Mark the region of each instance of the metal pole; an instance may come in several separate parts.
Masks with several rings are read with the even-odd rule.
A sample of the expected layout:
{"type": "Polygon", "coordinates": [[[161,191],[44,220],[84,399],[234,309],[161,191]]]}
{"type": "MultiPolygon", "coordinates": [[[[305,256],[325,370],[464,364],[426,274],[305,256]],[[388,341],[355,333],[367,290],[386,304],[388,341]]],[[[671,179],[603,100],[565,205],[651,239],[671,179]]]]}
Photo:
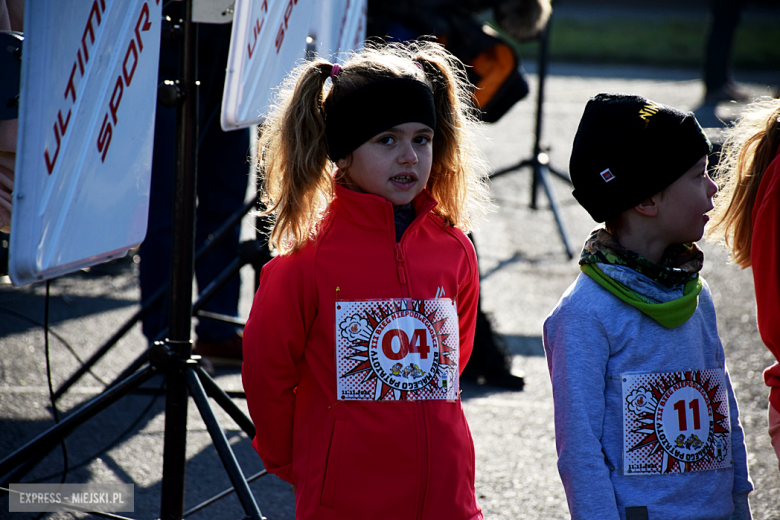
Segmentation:
{"type": "Polygon", "coordinates": [[[547,74],[548,56],[548,46],[550,21],[543,30],[540,39],[538,62],[538,87],[535,126],[535,137],[533,155],[531,200],[530,207],[537,210],[537,197],[539,178],[540,154],[542,153],[541,146],[542,127],[545,79],[547,74]]]}
{"type": "MultiPolygon", "coordinates": [[[[190,333],[192,309],[192,283],[194,271],[195,216],[196,200],[198,116],[197,69],[197,26],[192,23],[192,0],[185,0],[183,8],[183,31],[179,49],[180,66],[179,85],[183,95],[177,108],[176,170],[175,175],[169,325],[169,335],[166,342],[174,354],[185,360],[190,358],[192,349],[190,333]]],[[[185,481],[188,391],[183,365],[168,371],[163,461],[163,474],[161,486],[161,520],[179,520],[183,518],[185,481]]]]}

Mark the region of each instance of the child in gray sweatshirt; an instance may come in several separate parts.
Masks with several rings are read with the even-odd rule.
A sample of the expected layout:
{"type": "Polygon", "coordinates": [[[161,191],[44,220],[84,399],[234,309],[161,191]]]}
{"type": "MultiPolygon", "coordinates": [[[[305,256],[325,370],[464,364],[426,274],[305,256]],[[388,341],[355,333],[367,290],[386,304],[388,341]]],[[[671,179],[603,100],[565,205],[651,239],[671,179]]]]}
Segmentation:
{"type": "Polygon", "coordinates": [[[581,273],[545,321],[543,340],[553,387],[558,466],[573,519],[655,520],[660,519],[750,519],[747,455],[737,405],[726,367],[710,291],[699,274],[704,255],[695,243],[702,235],[717,187],[707,174],[707,157],[711,147],[694,116],[631,94],[598,94],[587,103],[574,143],[569,167],[576,199],[600,225],[587,239],[580,261],[581,273]]]}

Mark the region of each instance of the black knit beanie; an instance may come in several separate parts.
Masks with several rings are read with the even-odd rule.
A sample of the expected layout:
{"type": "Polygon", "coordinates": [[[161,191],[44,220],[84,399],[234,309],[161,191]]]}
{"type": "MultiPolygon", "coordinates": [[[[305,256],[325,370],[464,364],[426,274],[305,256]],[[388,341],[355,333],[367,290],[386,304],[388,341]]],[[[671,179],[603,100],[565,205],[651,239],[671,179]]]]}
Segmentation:
{"type": "Polygon", "coordinates": [[[692,112],[684,113],[674,108],[656,103],[637,95],[614,93],[601,93],[590,99],[586,106],[574,140],[569,169],[574,188],[573,195],[598,223],[610,220],[666,188],[681,176],[711,151],[711,145],[692,112]]]}

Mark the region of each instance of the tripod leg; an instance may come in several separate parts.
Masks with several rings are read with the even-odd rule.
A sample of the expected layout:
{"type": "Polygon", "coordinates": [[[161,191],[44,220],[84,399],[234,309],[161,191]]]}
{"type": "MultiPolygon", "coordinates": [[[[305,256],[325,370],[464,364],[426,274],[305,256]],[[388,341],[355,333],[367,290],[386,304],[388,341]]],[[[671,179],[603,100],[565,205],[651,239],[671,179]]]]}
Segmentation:
{"type": "Polygon", "coordinates": [[[546,164],[539,164],[535,169],[534,176],[542,184],[548,199],[562,239],[568,256],[571,259],[574,255],[573,249],[565,223],[562,217],[561,209],[556,195],[552,187],[550,180],[550,173],[546,164]]]}
{"type": "Polygon", "coordinates": [[[549,172],[556,176],[567,183],[568,183],[571,187],[572,183],[570,176],[566,173],[557,169],[555,169],[548,165],[548,168],[549,172]]]}
{"type": "MultiPolygon", "coordinates": [[[[151,295],[145,305],[138,311],[121,327],[65,382],[54,393],[55,402],[74,384],[90,370],[129,330],[148,313],[152,305],[159,301],[168,290],[169,284],[166,282],[151,295]]],[[[239,224],[244,215],[254,206],[254,201],[250,201],[237,211],[211,235],[195,253],[195,261],[213,249],[232,228],[239,224]]],[[[138,369],[143,363],[135,363],[118,377],[117,381],[125,378],[138,369]]],[[[162,336],[155,339],[162,339],[162,336]]]]}
{"type": "MultiPolygon", "coordinates": [[[[134,314],[122,327],[115,332],[109,340],[105,343],[65,382],[57,389],[53,396],[54,401],[59,400],[62,395],[83,376],[148,312],[153,303],[159,299],[163,294],[165,288],[161,288],[151,297],[151,301],[134,314]]],[[[128,374],[123,372],[123,377],[118,378],[118,380],[124,379],[128,374]]]]}
{"type": "Polygon", "coordinates": [[[0,463],[0,475],[4,475],[24,461],[34,456],[43,450],[49,451],[64,437],[70,433],[76,428],[115,402],[120,398],[136,388],[157,374],[156,369],[148,366],[145,370],[138,372],[116,386],[109,389],[102,394],[93,399],[71,414],[58,424],[52,427],[4,459],[0,463]]]}
{"type": "Polygon", "coordinates": [[[209,403],[204,389],[198,377],[192,367],[187,367],[186,372],[187,383],[193,398],[205,423],[213,441],[246,514],[254,520],[264,520],[256,503],[241,469],[209,403]]]}
{"type": "Polygon", "coordinates": [[[149,355],[148,351],[143,353],[113,381],[108,385],[109,388],[114,386],[119,382],[133,374],[145,364],[149,361],[149,355]]]}
{"type": "MultiPolygon", "coordinates": [[[[166,402],[165,413],[165,427],[163,451],[163,475],[161,485],[161,520],[179,520],[183,519],[186,460],[187,420],[187,411],[189,399],[187,383],[185,374],[186,368],[174,367],[167,370],[166,402]]],[[[172,344],[173,340],[168,340],[167,344],[172,344]]]]}
{"type": "MultiPolygon", "coordinates": [[[[193,306],[193,313],[197,313],[205,304],[214,293],[221,288],[228,279],[236,274],[243,264],[239,259],[236,259],[203,291],[193,306]]],[[[139,369],[144,363],[148,362],[148,351],[142,354],[117,377],[109,386],[110,387],[127,377],[139,369]]],[[[168,330],[167,328],[159,333],[155,341],[160,340],[167,334],[168,330]]],[[[60,389],[64,392],[68,388],[64,386],[60,389]]],[[[75,374],[72,379],[76,378],[75,374]]]]}
{"type": "Polygon", "coordinates": [[[199,365],[196,369],[198,375],[208,395],[214,399],[220,406],[236,423],[247,435],[251,439],[255,438],[256,431],[253,423],[231,399],[199,365]]]}
{"type": "Polygon", "coordinates": [[[531,197],[529,207],[534,210],[538,209],[537,196],[538,196],[539,180],[540,175],[538,173],[539,168],[538,164],[534,166],[532,174],[531,193],[531,197]]]}
{"type": "MultiPolygon", "coordinates": [[[[54,397],[56,401],[101,358],[147,311],[148,306],[138,312],[98,351],[70,378],[55,392],[54,397]]],[[[193,313],[197,314],[213,296],[219,290],[234,276],[238,273],[241,268],[255,258],[237,258],[226,267],[200,294],[198,298],[194,303],[192,309],[193,313]]],[[[144,352],[113,381],[109,386],[110,387],[123,380],[143,366],[148,360],[148,352],[144,352]]],[[[157,335],[155,341],[163,339],[168,331],[167,327],[157,335]]],[[[162,288],[158,293],[162,294],[162,288]]],[[[168,289],[166,285],[163,289],[168,289]]]]}
{"type": "MultiPolygon", "coordinates": [[[[243,264],[239,259],[236,259],[204,290],[194,304],[192,309],[193,313],[197,313],[208,301],[211,296],[223,286],[226,281],[236,274],[243,264]]],[[[144,363],[148,362],[148,351],[142,354],[117,377],[109,386],[110,387],[127,377],[139,369],[144,363]]],[[[168,332],[168,328],[164,328],[155,339],[155,341],[162,340],[168,332]]],[[[60,391],[68,390],[64,384],[60,391]]],[[[72,379],[77,379],[75,375],[72,379]]]]}

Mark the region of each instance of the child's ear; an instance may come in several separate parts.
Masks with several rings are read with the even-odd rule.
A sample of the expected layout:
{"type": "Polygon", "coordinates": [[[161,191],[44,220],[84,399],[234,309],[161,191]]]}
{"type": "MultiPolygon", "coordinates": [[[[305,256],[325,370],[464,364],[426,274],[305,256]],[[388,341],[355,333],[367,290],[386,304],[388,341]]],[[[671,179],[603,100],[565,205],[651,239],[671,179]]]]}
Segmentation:
{"type": "Polygon", "coordinates": [[[347,157],[337,160],[336,163],[337,168],[342,170],[348,168],[351,164],[351,154],[348,154],[347,157]]]}
{"type": "Polygon", "coordinates": [[[644,201],[634,207],[637,212],[645,216],[650,217],[656,217],[658,214],[658,206],[655,197],[650,197],[644,201]]]}

